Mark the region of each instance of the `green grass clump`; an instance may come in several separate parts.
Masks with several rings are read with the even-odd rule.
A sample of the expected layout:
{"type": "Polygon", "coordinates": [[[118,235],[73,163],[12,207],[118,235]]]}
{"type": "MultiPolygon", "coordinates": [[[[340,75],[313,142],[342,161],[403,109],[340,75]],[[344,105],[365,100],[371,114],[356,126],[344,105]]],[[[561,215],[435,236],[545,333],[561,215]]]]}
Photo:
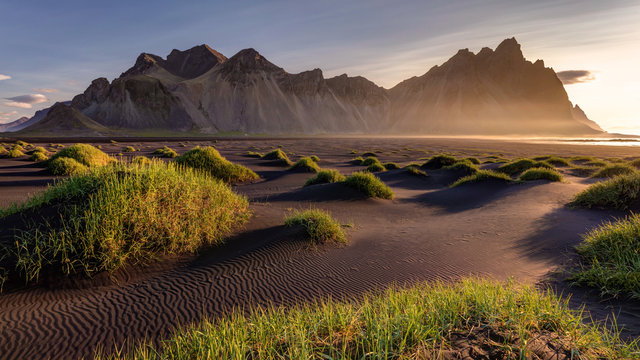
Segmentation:
{"type": "Polygon", "coordinates": [[[520,175],[519,179],[520,181],[543,180],[548,180],[556,182],[564,181],[562,175],[553,169],[545,168],[530,168],[520,175]]]}
{"type": "Polygon", "coordinates": [[[537,156],[532,158],[532,160],[541,161],[545,161],[545,162],[554,166],[569,166],[571,165],[569,161],[567,159],[559,157],[555,155],[548,155],[544,156],[537,156]]]}
{"type": "Polygon", "coordinates": [[[393,199],[394,194],[388,186],[376,176],[369,172],[355,172],[345,178],[344,183],[348,186],[352,187],[360,191],[369,197],[375,197],[385,199],[393,199]]]}
{"type": "Polygon", "coordinates": [[[28,282],[37,280],[43,272],[59,276],[83,275],[90,276],[103,271],[113,271],[127,264],[148,262],[162,255],[194,252],[202,246],[221,243],[224,236],[250,216],[247,199],[236,194],[227,185],[203,173],[189,169],[180,169],[175,165],[157,161],[148,166],[118,164],[96,168],[58,183],[20,205],[15,205],[0,212],[0,218],[11,216],[16,226],[11,247],[6,249],[9,257],[14,263],[17,276],[28,282]]]}
{"type": "Polygon", "coordinates": [[[599,168],[598,167],[590,166],[572,165],[568,168],[568,172],[575,176],[582,177],[588,177],[592,176],[595,172],[599,170],[599,168]]]}
{"type": "Polygon", "coordinates": [[[300,171],[317,173],[320,169],[316,162],[309,157],[305,157],[301,158],[289,168],[289,170],[296,171],[300,171]]]}
{"type": "Polygon", "coordinates": [[[362,157],[366,158],[369,157],[377,157],[377,154],[373,152],[364,152],[362,155],[362,157]]]}
{"type": "Polygon", "coordinates": [[[247,157],[258,158],[262,158],[264,155],[258,152],[250,151],[247,152],[243,155],[247,157]]]}
{"type": "Polygon", "coordinates": [[[523,172],[528,169],[533,168],[553,168],[553,166],[543,161],[537,161],[530,159],[518,159],[503,165],[497,168],[496,171],[504,174],[513,175],[523,172]]]}
{"type": "Polygon", "coordinates": [[[290,160],[285,152],[278,148],[271,151],[265,154],[262,158],[266,160],[271,160],[276,161],[280,163],[284,166],[290,166],[293,162],[290,160]]]}
{"type": "Polygon", "coordinates": [[[448,166],[445,166],[443,169],[456,171],[463,172],[468,175],[476,173],[479,169],[477,166],[470,161],[465,159],[466,160],[461,160],[457,161],[453,164],[448,166]]]}
{"type": "Polygon", "coordinates": [[[24,148],[32,146],[32,145],[26,142],[19,140],[14,144],[23,148],[24,148]]]}
{"type": "MultiPolygon", "coordinates": [[[[634,167],[638,169],[640,169],[640,159],[635,159],[631,161],[629,161],[629,165],[634,167]]],[[[2,152],[0,149],[0,153],[2,152]]]]}
{"type": "Polygon", "coordinates": [[[490,181],[508,182],[512,182],[511,177],[503,173],[498,172],[489,170],[484,170],[480,169],[476,173],[464,177],[459,179],[450,186],[454,187],[469,183],[477,182],[490,181]]]}
{"type": "Polygon", "coordinates": [[[340,172],[334,169],[322,169],[314,176],[310,178],[306,181],[304,186],[307,186],[324,183],[331,183],[343,181],[345,178],[340,172]]]}
{"type": "Polygon", "coordinates": [[[639,207],[640,203],[640,173],[618,176],[605,181],[596,183],[591,185],[586,189],[576,195],[571,204],[575,206],[579,206],[589,208],[595,207],[600,208],[612,208],[622,210],[639,207]]]}
{"type": "Polygon", "coordinates": [[[381,172],[386,171],[386,169],[382,164],[378,162],[379,163],[374,163],[368,166],[366,170],[370,172],[381,172]]]}
{"type": "Polygon", "coordinates": [[[609,178],[614,177],[620,175],[628,175],[637,172],[635,168],[627,164],[613,164],[605,167],[601,169],[592,175],[593,178],[609,178]]]}
{"type": "Polygon", "coordinates": [[[143,165],[148,165],[152,163],[152,160],[144,156],[135,156],[131,161],[132,164],[143,165]]]}
{"type": "Polygon", "coordinates": [[[315,245],[329,243],[347,243],[345,232],[340,224],[332,218],[329,212],[317,209],[310,209],[303,211],[297,211],[286,217],[284,222],[286,226],[290,227],[300,225],[304,227],[311,243],[315,245]]]}
{"type": "Polygon", "coordinates": [[[355,165],[363,165],[364,160],[365,159],[360,156],[357,157],[352,159],[352,160],[349,162],[355,165]]]}
{"type": "Polygon", "coordinates": [[[432,169],[439,169],[443,167],[448,166],[455,164],[458,160],[454,157],[449,155],[439,154],[441,155],[436,155],[428,159],[422,166],[423,168],[432,169]]]}
{"type": "Polygon", "coordinates": [[[132,146],[125,146],[127,147],[123,148],[123,152],[135,152],[138,150],[132,146]]]}
{"type": "Polygon", "coordinates": [[[381,165],[384,166],[385,169],[390,170],[396,169],[400,169],[400,167],[397,163],[393,162],[388,162],[381,165]]]}
{"type": "Polygon", "coordinates": [[[467,157],[462,160],[466,160],[470,162],[475,165],[479,165],[480,164],[480,160],[478,158],[474,157],[467,157]]]}
{"type": "Polygon", "coordinates": [[[627,295],[637,299],[640,295],[640,215],[634,214],[617,222],[606,222],[598,228],[591,231],[583,237],[583,242],[575,248],[580,256],[579,266],[572,274],[572,279],[580,284],[597,288],[604,295],[616,296],[627,295]]]}
{"type": "Polygon", "coordinates": [[[21,157],[26,155],[20,150],[15,148],[8,151],[5,156],[9,158],[16,158],[21,157]]]}
{"type": "Polygon", "coordinates": [[[72,175],[80,173],[88,170],[88,167],[72,158],[64,157],[59,157],[61,158],[49,159],[47,167],[52,174],[57,176],[72,175]]]}
{"type": "Polygon", "coordinates": [[[371,157],[368,157],[362,161],[361,165],[365,166],[369,166],[374,164],[378,164],[382,165],[380,161],[375,157],[369,156],[371,157]]]}
{"type": "Polygon", "coordinates": [[[6,148],[5,147],[0,145],[0,156],[3,156],[8,152],[6,148]]]}
{"type": "Polygon", "coordinates": [[[155,345],[149,342],[141,343],[125,356],[131,359],[348,359],[441,359],[442,352],[451,349],[462,352],[473,344],[471,339],[479,335],[484,344],[478,348],[501,359],[524,359],[543,358],[536,355],[536,339],[541,338],[559,352],[559,358],[609,359],[625,359],[637,357],[638,341],[623,342],[617,330],[583,322],[583,313],[571,309],[567,301],[548,291],[537,290],[534,285],[523,285],[510,281],[503,283],[489,280],[465,279],[452,285],[441,282],[422,283],[404,288],[394,286],[386,290],[367,294],[355,301],[343,301],[328,299],[302,303],[289,307],[256,307],[244,313],[240,311],[212,320],[206,319],[201,322],[179,330],[171,337],[155,345]],[[456,346],[456,334],[471,335],[456,346]]]}
{"type": "Polygon", "coordinates": [[[169,158],[176,158],[178,155],[176,151],[167,146],[162,147],[164,148],[159,148],[155,150],[152,154],[155,155],[159,155],[160,157],[169,158]]]}
{"type": "Polygon", "coordinates": [[[37,152],[33,152],[30,157],[30,160],[36,162],[40,162],[45,161],[49,159],[48,152],[44,152],[36,151],[37,152]]]}
{"type": "Polygon", "coordinates": [[[98,149],[88,144],[75,144],[75,145],[62,149],[55,154],[50,159],[50,161],[60,158],[66,157],[67,158],[71,158],[84,165],[90,167],[106,165],[114,160],[105,153],[98,149]]]}
{"type": "Polygon", "coordinates": [[[416,176],[427,177],[428,175],[425,171],[421,170],[420,170],[418,166],[408,166],[404,168],[407,170],[405,171],[411,175],[416,176]]]}
{"type": "Polygon", "coordinates": [[[255,172],[241,165],[230,162],[225,158],[213,147],[205,147],[203,148],[197,147],[174,159],[175,163],[186,167],[193,168],[206,173],[227,183],[235,183],[248,181],[260,178],[255,172]]]}
{"type": "Polygon", "coordinates": [[[311,155],[310,158],[315,162],[319,162],[320,160],[320,158],[319,157],[315,155],[311,155]]]}

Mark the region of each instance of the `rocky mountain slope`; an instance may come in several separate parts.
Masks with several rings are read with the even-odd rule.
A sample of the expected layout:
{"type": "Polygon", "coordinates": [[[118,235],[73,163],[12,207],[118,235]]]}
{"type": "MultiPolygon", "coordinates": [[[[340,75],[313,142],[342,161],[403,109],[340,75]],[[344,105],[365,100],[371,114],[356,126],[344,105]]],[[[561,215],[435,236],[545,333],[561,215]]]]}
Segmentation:
{"type": "Polygon", "coordinates": [[[488,135],[509,134],[534,135],[573,135],[593,134],[602,131],[571,104],[562,84],[552,69],[546,68],[541,60],[532,63],[524,59],[518,43],[513,38],[503,41],[494,51],[486,47],[477,54],[463,49],[441,66],[435,66],[423,75],[406,80],[387,90],[362,77],[339,76],[325,79],[320,69],[291,74],[269,61],[253,49],[244,49],[229,59],[204,44],[185,51],[173,50],[165,59],[152,54],[141,53],[133,66],[111,82],[104,78],[95,79],[84,93],[74,97],[71,106],[100,126],[118,131],[141,130],[162,130],[214,133],[238,132],[260,134],[468,134],[488,135]]]}

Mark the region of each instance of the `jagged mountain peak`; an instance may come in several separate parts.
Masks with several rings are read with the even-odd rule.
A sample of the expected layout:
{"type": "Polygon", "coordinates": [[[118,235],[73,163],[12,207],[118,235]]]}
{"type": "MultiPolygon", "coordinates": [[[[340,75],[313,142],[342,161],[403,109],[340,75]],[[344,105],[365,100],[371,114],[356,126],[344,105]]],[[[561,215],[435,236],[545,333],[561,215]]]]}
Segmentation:
{"type": "Polygon", "coordinates": [[[201,44],[184,51],[173,49],[166,60],[159,56],[147,53],[141,53],[138,57],[133,67],[122,73],[120,77],[140,75],[147,75],[155,73],[161,68],[176,76],[187,79],[191,79],[199,76],[210,70],[215,66],[227,60],[225,56],[205,44],[201,44]]]}

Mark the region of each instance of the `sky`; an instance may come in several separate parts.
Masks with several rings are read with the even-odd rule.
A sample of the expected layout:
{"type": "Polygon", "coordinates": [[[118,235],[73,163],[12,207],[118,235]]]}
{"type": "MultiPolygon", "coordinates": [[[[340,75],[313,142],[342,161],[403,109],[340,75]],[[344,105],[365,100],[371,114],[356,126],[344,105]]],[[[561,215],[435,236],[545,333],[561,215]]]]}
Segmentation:
{"type": "Polygon", "coordinates": [[[463,47],[475,52],[484,47],[495,48],[503,39],[515,36],[528,60],[542,59],[562,77],[571,101],[577,104],[607,131],[640,134],[640,0],[579,1],[463,0],[380,1],[374,0],[328,1],[164,1],[50,1],[8,0],[0,2],[0,88],[0,123],[5,123],[50,106],[57,101],[65,101],[84,91],[93,79],[103,77],[113,80],[132,65],[141,51],[165,57],[174,48],[185,50],[198,44],[207,44],[229,57],[244,48],[253,47],[272,62],[292,73],[318,68],[328,77],[344,73],[363,76],[387,89],[410,77],[422,75],[431,67],[442,63],[463,47]]]}

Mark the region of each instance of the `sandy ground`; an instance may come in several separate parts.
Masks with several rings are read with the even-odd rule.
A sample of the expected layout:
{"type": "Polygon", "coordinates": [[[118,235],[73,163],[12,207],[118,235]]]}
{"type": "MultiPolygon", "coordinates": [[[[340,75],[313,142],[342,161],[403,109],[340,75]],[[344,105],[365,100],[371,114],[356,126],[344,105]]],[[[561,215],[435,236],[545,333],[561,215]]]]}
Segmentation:
{"type": "MultiPolygon", "coordinates": [[[[102,143],[103,150],[115,155],[129,144],[142,150],[132,155],[148,155],[156,148],[167,145],[181,153],[197,145],[215,145],[228,159],[244,164],[258,173],[263,180],[234,188],[251,199],[254,216],[224,247],[206,250],[195,256],[166,260],[144,271],[132,269],[120,276],[117,284],[110,282],[65,288],[41,286],[9,289],[0,296],[0,358],[62,358],[91,357],[97,346],[109,349],[143,337],[155,341],[169,335],[176,326],[227,313],[233,309],[261,304],[285,304],[327,296],[350,297],[388,285],[437,280],[451,281],[465,276],[483,276],[534,283],[549,283],[565,295],[571,295],[571,304],[577,307],[585,303],[592,316],[601,320],[614,313],[628,336],[640,336],[640,305],[632,302],[602,301],[592,293],[550,279],[550,275],[573,257],[572,247],[581,241],[580,235],[604,221],[625,214],[595,210],[570,209],[566,205],[576,193],[587,187],[593,180],[566,175],[565,183],[532,182],[521,184],[473,184],[450,189],[452,174],[444,170],[432,171],[427,179],[412,177],[400,169],[378,174],[396,192],[395,200],[366,199],[340,183],[301,187],[311,174],[287,172],[286,168],[268,165],[267,161],[241,156],[246,151],[266,151],[279,146],[294,158],[304,155],[318,155],[322,168],[336,168],[345,174],[364,168],[349,164],[350,159],[367,151],[376,151],[383,162],[394,161],[402,165],[439,153],[485,158],[492,155],[511,157],[552,154],[629,158],[640,157],[640,147],[531,144],[500,141],[437,139],[338,139],[316,138],[311,139],[251,139],[210,141],[102,143]],[[344,247],[328,247],[312,251],[304,244],[300,231],[283,227],[283,218],[291,209],[314,207],[330,210],[342,223],[354,225],[348,229],[349,244],[344,247]]],[[[41,168],[24,159],[0,159],[0,206],[23,200],[55,180],[41,168]]]]}

